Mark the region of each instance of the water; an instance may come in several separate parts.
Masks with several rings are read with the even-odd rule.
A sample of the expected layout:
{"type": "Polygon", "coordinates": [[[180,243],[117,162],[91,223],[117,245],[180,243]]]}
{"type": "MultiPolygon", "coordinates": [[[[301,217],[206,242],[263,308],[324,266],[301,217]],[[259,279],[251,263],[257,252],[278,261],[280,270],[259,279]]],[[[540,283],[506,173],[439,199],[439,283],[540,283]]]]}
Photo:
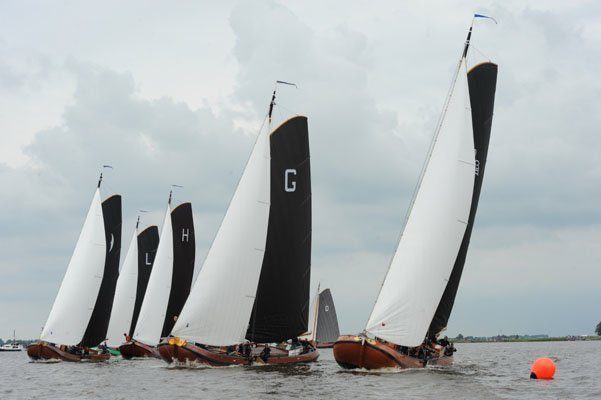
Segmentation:
{"type": "Polygon", "coordinates": [[[337,366],[330,349],[322,349],[319,362],[308,365],[285,367],[239,367],[191,369],[178,369],[166,366],[162,361],[153,359],[128,361],[116,358],[104,363],[30,363],[25,353],[0,353],[0,399],[134,399],[249,398],[266,399],[297,398],[356,399],[360,398],[447,399],[601,399],[601,341],[580,342],[457,344],[456,364],[451,367],[381,373],[344,371],[337,366]],[[556,360],[557,371],[554,381],[537,381],[528,379],[531,362],[539,356],[550,356],[556,360]]]}

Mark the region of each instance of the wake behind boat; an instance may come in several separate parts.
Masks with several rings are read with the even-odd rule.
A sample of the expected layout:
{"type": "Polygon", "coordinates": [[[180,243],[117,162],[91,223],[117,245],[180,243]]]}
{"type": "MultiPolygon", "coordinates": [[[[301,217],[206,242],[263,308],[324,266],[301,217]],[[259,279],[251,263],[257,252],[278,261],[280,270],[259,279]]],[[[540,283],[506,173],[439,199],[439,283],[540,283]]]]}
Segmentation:
{"type": "Polygon", "coordinates": [[[134,331],[134,335],[125,337],[126,341],[119,346],[119,350],[124,358],[144,357],[160,357],[156,347],[162,338],[169,335],[189,295],[194,272],[195,250],[195,239],[192,208],[191,203],[183,203],[171,210],[172,193],[170,193],[162,230],[153,266],[134,331]]]}
{"type": "Polygon", "coordinates": [[[497,65],[490,62],[480,63],[467,72],[466,59],[472,31],[471,26],[438,127],[399,243],[364,333],[357,336],[341,336],[334,345],[334,356],[338,364],[345,368],[357,368],[374,369],[391,367],[402,368],[416,368],[430,365],[447,365],[452,363],[454,348],[447,338],[438,338],[446,327],[452,308],[464,265],[479,198],[486,161],[492,121],[497,72],[497,65]]]}
{"type": "Polygon", "coordinates": [[[91,348],[99,345],[105,339],[109,321],[118,273],[121,242],[121,196],[115,194],[101,203],[100,189],[102,178],[101,174],[94,196],[76,246],[49,316],[41,334],[40,341],[28,346],[27,351],[29,357],[34,360],[45,360],[52,359],[68,361],[80,361],[85,360],[100,361],[110,359],[110,354],[103,349],[95,350],[91,348]]]}
{"type": "MultiPolygon", "coordinates": [[[[313,344],[298,337],[307,331],[308,320],[311,249],[311,189],[307,119],[301,115],[289,119],[274,130],[261,130],[232,200],[198,277],[192,292],[172,332],[173,337],[164,340],[158,347],[162,358],[168,363],[193,364],[216,366],[261,364],[285,364],[309,362],[317,359],[319,354],[313,344]]],[[[274,90],[268,118],[270,123],[275,97],[274,90]]]]}

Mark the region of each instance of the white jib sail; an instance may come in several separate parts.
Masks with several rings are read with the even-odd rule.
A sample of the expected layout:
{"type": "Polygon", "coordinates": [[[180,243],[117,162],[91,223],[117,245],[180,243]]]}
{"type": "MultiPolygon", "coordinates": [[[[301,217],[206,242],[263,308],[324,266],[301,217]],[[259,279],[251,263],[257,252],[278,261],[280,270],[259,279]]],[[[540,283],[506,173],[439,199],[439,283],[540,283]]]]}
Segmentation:
{"type": "Polygon", "coordinates": [[[47,321],[41,335],[41,340],[54,343],[68,345],[77,345],[82,339],[88,324],[96,302],[103,276],[106,253],[106,242],[101,200],[99,188],[97,189],[94,196],[79,237],[56,298],[47,321]]]}
{"type": "Polygon", "coordinates": [[[217,346],[235,344],[244,342],[257,289],[265,249],[270,205],[270,161],[269,138],[267,132],[261,132],[257,140],[222,223],[207,256],[194,286],[172,332],[173,335],[200,343],[217,346]]]}
{"type": "Polygon", "coordinates": [[[316,292],[316,293],[310,303],[309,315],[308,324],[308,331],[299,337],[305,340],[309,340],[311,341],[315,340],[319,305],[319,285],[316,292]]]}
{"type": "Polygon", "coordinates": [[[134,332],[134,339],[148,345],[155,346],[160,342],[161,335],[165,319],[170,294],[173,269],[173,240],[171,216],[171,209],[169,205],[166,212],[153,267],[134,332]]]}
{"type": "Polygon", "coordinates": [[[125,341],[124,333],[129,334],[135,303],[137,289],[138,269],[138,253],[137,236],[138,232],[136,227],[128,251],[125,258],[117,281],[114,300],[107,333],[107,343],[109,347],[116,348],[125,341]]]}
{"type": "Polygon", "coordinates": [[[403,346],[417,346],[422,343],[446,286],[465,232],[471,204],[475,172],[475,161],[471,113],[465,59],[462,59],[439,130],[396,252],[365,330],[378,337],[403,346]]]}

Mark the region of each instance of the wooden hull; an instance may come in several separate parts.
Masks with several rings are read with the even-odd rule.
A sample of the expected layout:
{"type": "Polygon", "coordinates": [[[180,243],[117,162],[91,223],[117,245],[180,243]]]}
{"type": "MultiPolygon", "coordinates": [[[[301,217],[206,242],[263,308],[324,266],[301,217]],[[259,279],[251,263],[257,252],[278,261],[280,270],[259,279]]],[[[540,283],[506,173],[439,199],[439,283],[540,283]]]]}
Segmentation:
{"type": "Polygon", "coordinates": [[[333,352],[336,361],[341,367],[349,369],[361,368],[369,370],[385,368],[398,368],[402,369],[413,368],[422,368],[428,365],[439,365],[443,366],[452,364],[453,360],[453,356],[444,356],[433,358],[429,358],[426,363],[421,359],[416,357],[403,354],[396,350],[391,345],[367,338],[355,336],[342,336],[334,343],[333,352]]]}
{"type": "Polygon", "coordinates": [[[212,348],[208,348],[188,343],[171,344],[166,341],[158,345],[158,349],[162,359],[168,363],[176,363],[182,365],[203,365],[217,367],[221,366],[244,365],[274,365],[295,364],[312,362],[317,360],[319,356],[318,350],[312,347],[307,353],[296,355],[279,354],[274,349],[266,362],[261,359],[257,350],[262,350],[265,346],[260,346],[254,350],[252,354],[248,357],[241,355],[232,355],[212,348]]]}
{"type": "Polygon", "coordinates": [[[119,348],[122,357],[126,359],[137,358],[152,357],[156,358],[160,358],[160,355],[156,347],[147,345],[143,343],[136,341],[129,341],[122,344],[119,348]]]}
{"type": "Polygon", "coordinates": [[[90,361],[95,362],[108,360],[110,357],[110,353],[104,353],[102,354],[94,350],[89,349],[86,354],[75,354],[65,351],[63,346],[59,347],[42,342],[32,344],[27,347],[27,353],[30,358],[35,361],[49,360],[77,362],[84,361],[90,361]]]}
{"type": "Polygon", "coordinates": [[[333,348],[334,344],[334,342],[318,342],[316,345],[317,348],[333,348]]]}

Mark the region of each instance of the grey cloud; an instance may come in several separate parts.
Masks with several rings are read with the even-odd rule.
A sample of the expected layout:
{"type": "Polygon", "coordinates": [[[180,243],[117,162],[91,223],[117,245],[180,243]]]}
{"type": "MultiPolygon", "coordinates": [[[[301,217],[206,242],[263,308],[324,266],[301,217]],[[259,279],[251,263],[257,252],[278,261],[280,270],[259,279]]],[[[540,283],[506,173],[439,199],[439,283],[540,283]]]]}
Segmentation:
{"type": "MultiPolygon", "coordinates": [[[[1,322],[35,334],[45,319],[73,247],[102,164],[113,164],[116,170],[107,173],[104,189],[124,194],[124,238],[129,238],[137,208],[151,209],[144,222],[160,224],[170,183],[186,186],[176,194],[178,201],[193,201],[198,239],[197,266],[201,263],[235,187],[268,104],[276,78],[296,82],[300,89],[279,88],[276,121],[294,112],[308,115],[312,157],[314,224],[313,282],[332,287],[344,332],[362,330],[395,247],[465,32],[449,21],[460,14],[451,5],[439,5],[446,18],[424,25],[423,11],[397,4],[398,12],[379,17],[380,30],[361,31],[353,24],[336,22],[322,30],[277,2],[238,3],[223,24],[229,24],[236,39],[231,55],[239,67],[232,94],[221,104],[208,104],[195,108],[168,97],[142,98],[136,76],[72,58],[61,71],[74,77],[77,87],[59,125],[40,131],[25,151],[32,164],[16,168],[0,165],[0,184],[6,189],[0,198],[0,250],[5,256],[0,271],[12,279],[0,282],[0,305],[27,312],[27,321],[6,318],[1,322]]],[[[566,14],[561,10],[541,11],[505,3],[489,7],[501,23],[497,26],[478,25],[473,44],[499,62],[500,72],[490,154],[475,232],[449,333],[492,334],[506,326],[529,334],[528,317],[547,297],[551,306],[538,317],[532,328],[562,334],[584,329],[591,314],[590,304],[601,301],[600,295],[580,277],[596,278],[600,255],[597,247],[601,169],[597,161],[601,143],[595,128],[599,125],[598,54],[593,40],[580,33],[589,20],[582,6],[566,14]],[[544,324],[544,320],[569,318],[571,323],[544,324]],[[549,298],[549,287],[558,294],[549,298]],[[575,317],[569,309],[581,309],[575,317]]],[[[187,77],[173,76],[184,85],[187,77]]]]}

